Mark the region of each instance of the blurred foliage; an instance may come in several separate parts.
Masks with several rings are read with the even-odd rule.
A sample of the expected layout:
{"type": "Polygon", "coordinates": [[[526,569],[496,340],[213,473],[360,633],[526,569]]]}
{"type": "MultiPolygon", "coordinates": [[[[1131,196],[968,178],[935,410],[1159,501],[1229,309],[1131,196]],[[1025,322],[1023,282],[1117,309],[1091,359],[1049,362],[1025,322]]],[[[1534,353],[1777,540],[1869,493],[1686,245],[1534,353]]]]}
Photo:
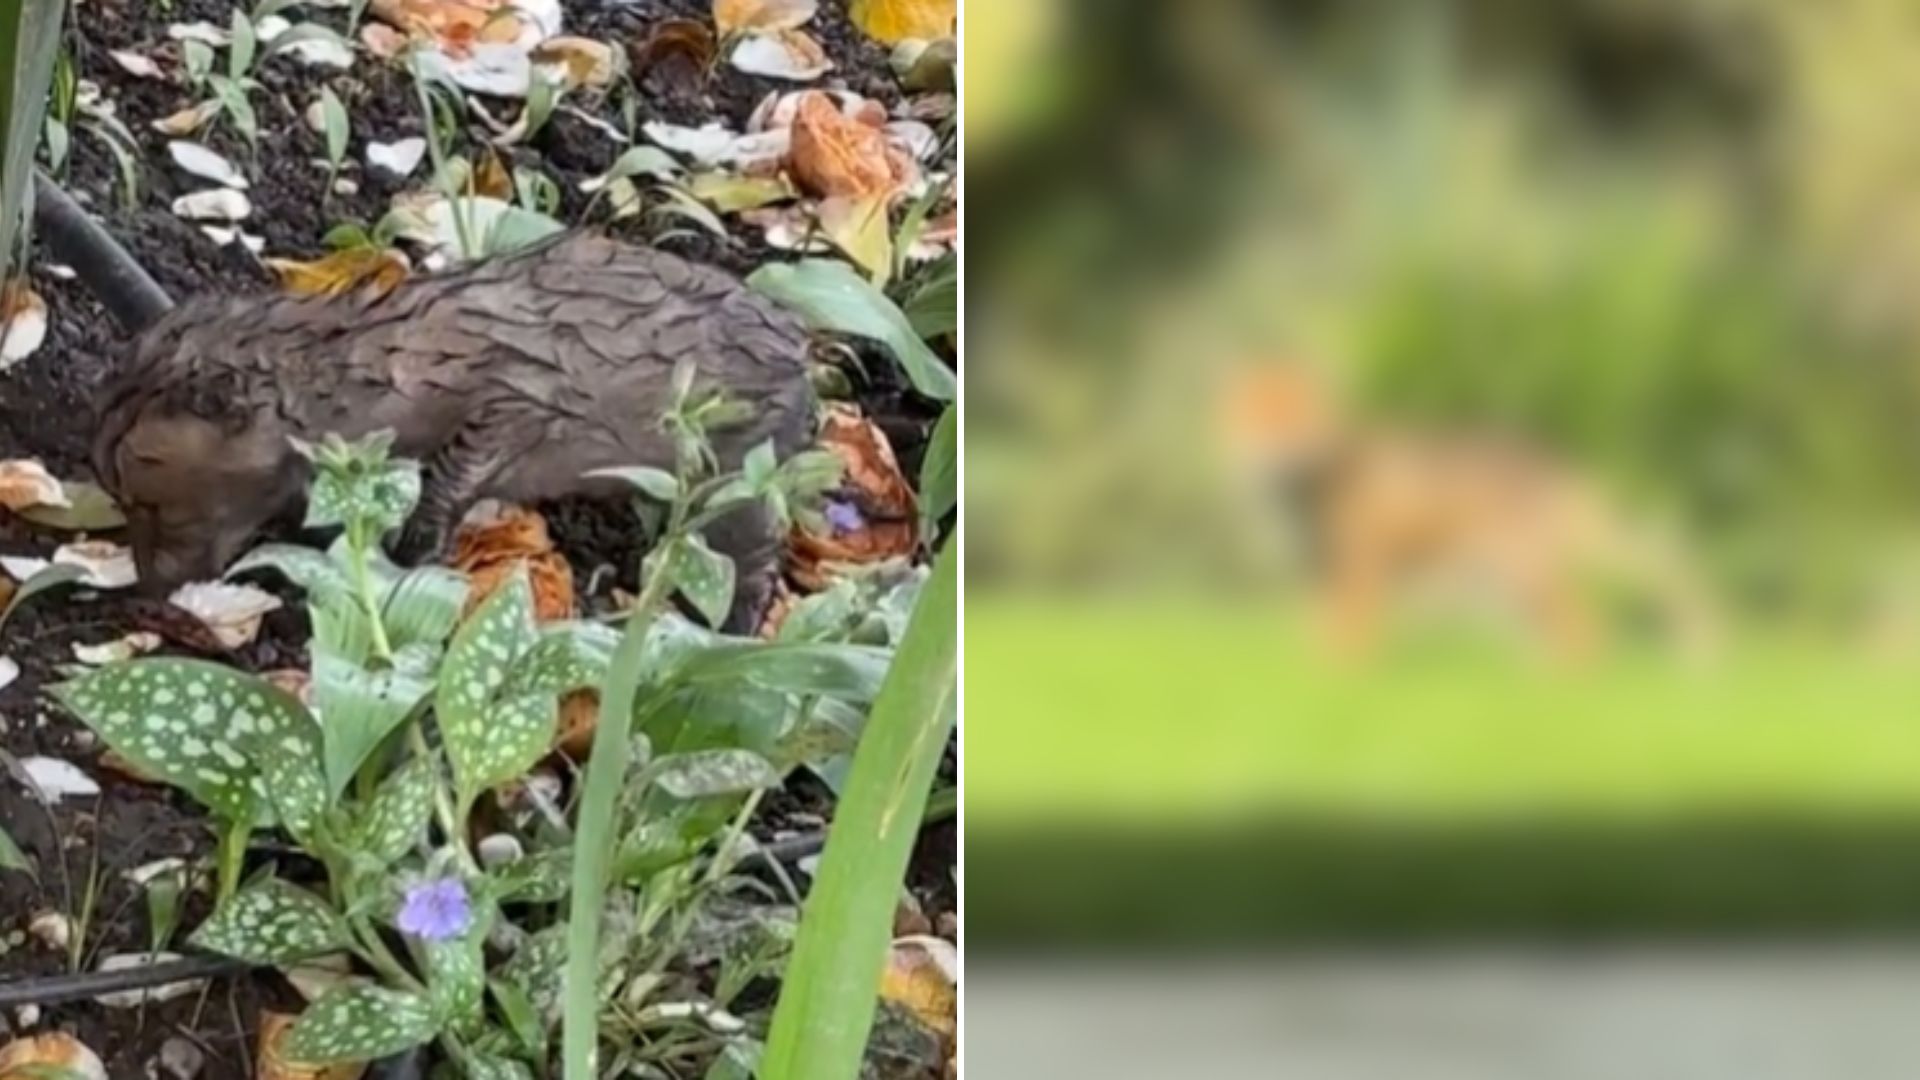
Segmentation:
{"type": "Polygon", "coordinates": [[[1373,422],[1502,429],[1537,439],[1661,514],[1689,523],[1724,582],[1753,605],[1848,609],[1884,592],[1887,569],[1920,528],[1920,220],[1920,131],[1908,120],[1920,91],[1920,20],[1905,0],[1577,0],[1544,6],[1519,0],[1169,5],[1128,1],[974,5],[968,12],[967,93],[974,197],[970,479],[976,571],[1062,581],[1241,576],[1259,560],[1235,548],[1253,511],[1209,475],[1209,427],[1219,371],[1249,360],[1302,357],[1337,371],[1373,422]]]}

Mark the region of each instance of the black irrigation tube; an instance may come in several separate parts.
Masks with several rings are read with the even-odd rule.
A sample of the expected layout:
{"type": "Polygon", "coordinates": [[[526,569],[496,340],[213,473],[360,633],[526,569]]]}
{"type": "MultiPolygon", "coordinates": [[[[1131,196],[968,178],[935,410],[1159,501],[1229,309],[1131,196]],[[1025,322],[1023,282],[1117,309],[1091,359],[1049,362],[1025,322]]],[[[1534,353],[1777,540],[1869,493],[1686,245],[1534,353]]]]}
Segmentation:
{"type": "Polygon", "coordinates": [[[174,308],[173,300],[109,233],[43,172],[36,172],[33,198],[35,232],[57,260],[71,267],[79,279],[126,331],[138,334],[174,308]]]}

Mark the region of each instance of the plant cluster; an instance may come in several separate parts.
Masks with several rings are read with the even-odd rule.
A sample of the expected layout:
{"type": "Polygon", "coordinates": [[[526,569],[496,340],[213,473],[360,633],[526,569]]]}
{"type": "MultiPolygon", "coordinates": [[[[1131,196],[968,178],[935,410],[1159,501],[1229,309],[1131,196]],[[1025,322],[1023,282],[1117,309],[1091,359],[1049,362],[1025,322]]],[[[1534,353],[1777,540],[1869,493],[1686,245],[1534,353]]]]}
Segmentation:
{"type": "Polygon", "coordinates": [[[252,146],[258,146],[259,126],[250,95],[261,86],[252,74],[256,61],[306,42],[326,40],[347,48],[346,42],[331,28],[315,23],[302,23],[278,29],[263,41],[263,27],[271,26],[268,20],[297,5],[301,0],[262,0],[250,12],[236,7],[229,25],[225,71],[216,71],[215,47],[202,40],[189,39],[181,43],[184,72],[191,88],[208,93],[205,106],[213,116],[223,118],[252,146]]]}
{"type": "Polygon", "coordinates": [[[304,589],[313,632],[311,681],[304,695],[219,664],[176,658],[139,659],[89,672],[55,689],[59,699],[129,762],[203,802],[223,825],[217,910],[192,934],[195,945],[262,964],[289,965],[326,953],[353,956],[358,970],[313,1002],[287,1037],[285,1056],[314,1065],[377,1058],[432,1041],[469,1077],[543,1076],[562,1014],[584,978],[593,1020],[580,1037],[614,1069],[753,1060],[760,1028],[729,1011],[743,989],[777,968],[794,933],[783,901],[798,899],[738,870],[754,849],[744,827],[763,793],[801,765],[831,770],[855,743],[924,575],[896,569],[805,599],[771,641],[723,635],[677,613],[675,597],[716,626],[733,601],[735,567],[700,536],[717,517],[758,500],[779,516],[802,515],[839,476],[838,458],[811,451],[781,462],[763,445],[736,472],[719,469],[706,433],[734,416],[734,403],[696,390],[692,368],[681,369],[664,423],[679,449],[677,470],[619,469],[658,535],[623,631],[593,620],[537,624],[526,574],[514,575],[471,609],[465,577],[443,566],[400,568],[383,555],[382,540],[405,521],[421,491],[417,465],[393,458],[384,437],[299,446],[314,467],[307,524],[341,530],[328,550],[270,544],[248,555],[232,573],[274,569],[304,589]],[[528,777],[552,751],[560,696],[596,688],[602,702],[592,759],[577,797],[528,777]],[[307,878],[244,862],[250,833],[277,826],[320,868],[307,878]],[[693,964],[718,972],[711,981],[693,978],[693,964]],[[476,839],[477,816],[494,831],[476,839]]]}

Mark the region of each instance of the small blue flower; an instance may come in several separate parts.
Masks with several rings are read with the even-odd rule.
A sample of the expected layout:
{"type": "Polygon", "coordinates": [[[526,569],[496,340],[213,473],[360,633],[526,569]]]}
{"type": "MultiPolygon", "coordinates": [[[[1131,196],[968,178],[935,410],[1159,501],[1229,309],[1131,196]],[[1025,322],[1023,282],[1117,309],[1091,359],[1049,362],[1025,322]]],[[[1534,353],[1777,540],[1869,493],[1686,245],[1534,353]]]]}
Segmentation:
{"type": "Polygon", "coordinates": [[[446,878],[425,881],[408,887],[396,921],[400,930],[426,941],[442,941],[458,937],[465,933],[472,921],[470,900],[464,883],[457,878],[446,878]]]}
{"type": "Polygon", "coordinates": [[[835,536],[841,536],[857,531],[865,526],[865,520],[858,507],[853,502],[830,499],[825,502],[823,516],[832,529],[835,536]]]}

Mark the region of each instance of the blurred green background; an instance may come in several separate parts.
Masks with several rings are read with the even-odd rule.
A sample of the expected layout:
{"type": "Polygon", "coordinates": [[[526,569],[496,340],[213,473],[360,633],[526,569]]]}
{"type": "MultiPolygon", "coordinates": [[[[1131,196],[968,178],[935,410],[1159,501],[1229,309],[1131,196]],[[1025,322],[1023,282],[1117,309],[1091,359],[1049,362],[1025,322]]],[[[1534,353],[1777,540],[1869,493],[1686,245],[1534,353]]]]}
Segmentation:
{"type": "MultiPolygon", "coordinates": [[[[1857,849],[1867,863],[1912,859],[1905,822],[1920,815],[1920,270],[1920,6],[1901,0],[1481,0],[1463,3],[1314,0],[1262,4],[977,0],[966,7],[967,262],[966,809],[976,897],[994,890],[995,845],[1054,828],[1066,845],[1086,828],[1299,821],[1626,828],[1648,837],[1703,821],[1852,823],[1901,838],[1857,849]],[[1557,672],[1470,611],[1406,616],[1365,666],[1330,665],[1308,625],[1312,575],[1287,545],[1280,507],[1249,494],[1219,451],[1220,390],[1241,364],[1303,359],[1327,374],[1368,429],[1497,433],[1524,438],[1638,517],[1669,528],[1729,623],[1727,643],[1708,663],[1686,663],[1627,629],[1603,657],[1557,672]]],[[[1809,888],[1886,888],[1883,876],[1829,875],[1809,888]]]]}

